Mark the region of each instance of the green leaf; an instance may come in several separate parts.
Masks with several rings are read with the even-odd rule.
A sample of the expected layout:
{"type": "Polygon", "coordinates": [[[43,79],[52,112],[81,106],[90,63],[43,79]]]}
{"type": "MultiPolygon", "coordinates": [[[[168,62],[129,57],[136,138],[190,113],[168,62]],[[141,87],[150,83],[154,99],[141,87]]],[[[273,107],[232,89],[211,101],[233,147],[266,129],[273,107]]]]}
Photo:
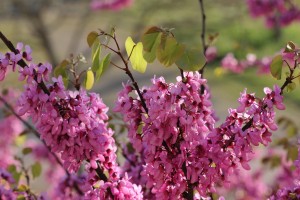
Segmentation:
{"type": "Polygon", "coordinates": [[[277,140],[275,144],[278,146],[283,146],[284,149],[288,148],[289,144],[290,146],[288,139],[289,138],[284,137],[282,138],[278,140],[277,140]]]}
{"type": "Polygon", "coordinates": [[[27,186],[23,184],[22,184],[16,189],[20,192],[25,192],[29,189],[28,186],[27,186]]]}
{"type": "Polygon", "coordinates": [[[279,80],[281,79],[282,69],[283,64],[283,60],[281,55],[278,55],[274,57],[271,63],[270,69],[271,71],[272,76],[277,79],[279,80]]]}
{"type": "Polygon", "coordinates": [[[288,149],[287,155],[287,159],[290,160],[295,161],[298,157],[298,147],[296,146],[290,146],[288,149]]]}
{"type": "Polygon", "coordinates": [[[22,174],[22,172],[16,172],[12,174],[13,177],[15,181],[15,183],[13,184],[18,185],[22,174]]]}
{"type": "MultiPolygon", "coordinates": [[[[101,45],[99,44],[95,44],[93,45],[92,54],[92,70],[96,75],[96,80],[98,80],[103,72],[104,64],[108,64],[107,63],[103,63],[106,62],[108,61],[106,60],[110,58],[106,56],[101,62],[100,59],[101,49],[101,45]]],[[[109,61],[110,63],[110,60],[109,61]]]]}
{"type": "Polygon", "coordinates": [[[23,148],[22,152],[24,156],[25,155],[30,154],[32,152],[32,148],[28,147],[24,148],[23,148]]]}
{"type": "Polygon", "coordinates": [[[68,72],[67,67],[70,63],[68,60],[63,60],[54,70],[54,75],[55,77],[62,76],[62,79],[64,83],[64,86],[67,88],[69,80],[67,70],[68,72]]]}
{"type": "Polygon", "coordinates": [[[183,54],[185,49],[185,46],[177,42],[174,37],[169,36],[165,41],[164,45],[162,44],[158,47],[157,52],[157,57],[160,62],[161,63],[165,66],[168,67],[175,63],[183,54]]]}
{"type": "Polygon", "coordinates": [[[111,58],[110,57],[111,54],[107,54],[101,61],[99,65],[99,67],[96,72],[96,80],[100,80],[99,79],[103,73],[105,70],[106,72],[106,70],[110,63],[111,58]]]}
{"type": "Polygon", "coordinates": [[[96,72],[100,66],[100,59],[101,49],[101,45],[99,44],[94,44],[92,50],[92,70],[95,74],[96,72]]]}
{"type": "Polygon", "coordinates": [[[271,157],[270,162],[271,168],[273,168],[277,167],[281,165],[281,157],[279,156],[275,156],[277,155],[271,157]]]}
{"type": "Polygon", "coordinates": [[[14,164],[12,164],[7,167],[7,171],[11,173],[12,175],[12,173],[17,172],[16,167],[14,164]]]}
{"type": "Polygon", "coordinates": [[[185,71],[197,71],[199,70],[205,65],[206,59],[202,52],[199,50],[188,50],[186,49],[181,57],[176,61],[176,65],[180,68],[185,71]]]}
{"type": "Polygon", "coordinates": [[[22,147],[22,144],[23,146],[26,141],[27,137],[26,135],[19,135],[19,136],[15,138],[14,142],[17,147],[22,147]]]}
{"type": "Polygon", "coordinates": [[[143,54],[144,59],[149,63],[153,63],[156,58],[156,49],[154,52],[150,52],[144,51],[143,54]]]}
{"type": "Polygon", "coordinates": [[[155,50],[158,44],[159,44],[161,39],[162,31],[160,28],[154,26],[154,27],[149,28],[144,34],[142,37],[143,49],[148,52],[152,52],[153,50],[154,48],[155,50]]]}
{"type": "Polygon", "coordinates": [[[63,60],[56,68],[55,66],[54,73],[55,77],[58,77],[60,74],[63,78],[64,77],[67,75],[66,68],[70,63],[68,60],[63,60]]]}
{"type": "Polygon", "coordinates": [[[42,171],[42,167],[40,163],[39,162],[35,162],[31,167],[31,170],[33,178],[39,177],[42,171]]]}
{"type": "Polygon", "coordinates": [[[147,65],[147,61],[144,59],[143,54],[143,44],[140,42],[136,44],[133,41],[131,37],[128,37],[126,40],[125,45],[127,54],[131,63],[133,69],[141,73],[144,73],[146,69],[147,65]]]}
{"type": "Polygon", "coordinates": [[[290,124],[289,123],[289,127],[288,125],[286,132],[287,130],[287,135],[290,139],[291,138],[297,135],[298,131],[297,126],[290,124]]]}
{"type": "Polygon", "coordinates": [[[286,46],[284,52],[287,53],[293,52],[295,49],[296,48],[294,43],[291,41],[289,41],[286,46]]]}
{"type": "Polygon", "coordinates": [[[88,70],[86,74],[86,80],[85,84],[86,90],[90,90],[93,86],[94,82],[94,74],[92,70],[88,70]]]}
{"type": "Polygon", "coordinates": [[[142,37],[142,41],[144,49],[144,55],[143,53],[144,59],[149,63],[151,63],[155,60],[156,56],[157,47],[158,47],[161,41],[162,34],[163,34],[161,29],[157,27],[152,27],[146,31],[142,37]]]}
{"type": "Polygon", "coordinates": [[[296,87],[296,83],[292,82],[293,83],[289,83],[286,88],[287,92],[289,92],[293,91],[296,87]]]}
{"type": "Polygon", "coordinates": [[[92,46],[96,40],[98,36],[98,33],[94,31],[92,32],[90,32],[87,37],[87,42],[89,46],[89,47],[93,47],[92,46]]]}
{"type": "Polygon", "coordinates": [[[17,198],[17,200],[26,200],[25,196],[23,195],[18,195],[17,198]]]}
{"type": "Polygon", "coordinates": [[[15,185],[18,185],[20,178],[22,174],[21,172],[18,172],[16,166],[12,164],[13,165],[9,165],[7,168],[7,171],[10,172],[10,175],[11,173],[15,181],[15,185]]]}

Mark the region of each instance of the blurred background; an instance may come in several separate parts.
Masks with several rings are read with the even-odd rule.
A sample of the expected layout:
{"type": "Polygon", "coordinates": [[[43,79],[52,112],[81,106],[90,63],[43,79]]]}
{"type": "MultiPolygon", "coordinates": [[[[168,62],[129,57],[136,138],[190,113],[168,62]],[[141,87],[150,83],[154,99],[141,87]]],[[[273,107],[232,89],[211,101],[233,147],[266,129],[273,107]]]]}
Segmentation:
{"type": "MultiPolygon", "coordinates": [[[[201,48],[201,17],[199,1],[151,0],[153,1],[141,0],[135,1],[131,6],[119,11],[100,10],[94,11],[90,10],[89,1],[81,0],[0,0],[0,29],[13,43],[22,42],[31,46],[35,62],[49,62],[56,67],[63,59],[68,58],[71,53],[75,55],[82,53],[87,59],[87,65],[91,65],[90,50],[86,42],[86,37],[89,32],[100,29],[108,30],[112,27],[116,28],[118,38],[120,43],[124,43],[127,36],[132,36],[137,41],[146,28],[153,25],[175,29],[173,31],[177,39],[190,47],[201,48]]],[[[281,86],[282,82],[274,80],[270,75],[258,75],[255,69],[250,69],[242,74],[225,73],[220,76],[215,74],[215,69],[220,66],[220,60],[229,52],[233,52],[237,58],[244,59],[248,53],[254,53],[259,58],[273,55],[286,45],[287,40],[300,44],[299,29],[299,23],[295,23],[280,30],[280,36],[276,35],[275,30],[266,28],[264,19],[254,19],[250,17],[245,1],[235,0],[215,0],[213,1],[204,1],[205,11],[207,16],[206,35],[219,33],[219,37],[214,45],[218,48],[218,56],[216,61],[208,65],[205,74],[210,86],[217,114],[223,119],[226,115],[229,107],[235,107],[240,92],[247,88],[249,92],[255,92],[260,96],[265,86],[272,87],[273,83],[281,86]]],[[[112,66],[94,87],[93,90],[100,93],[106,104],[112,106],[117,94],[121,87],[121,83],[127,80],[126,74],[112,66]]],[[[172,70],[161,67],[157,62],[149,66],[145,74],[135,74],[139,81],[140,86],[150,84],[150,77],[164,75],[168,81],[175,81],[175,77],[180,74],[174,66],[172,70]]],[[[286,95],[287,110],[279,115],[288,115],[295,119],[300,105],[300,92],[298,90],[286,95]]],[[[21,87],[22,83],[18,83],[12,74],[0,87],[21,87]]],[[[0,42],[0,52],[4,52],[8,49],[0,42]]]]}

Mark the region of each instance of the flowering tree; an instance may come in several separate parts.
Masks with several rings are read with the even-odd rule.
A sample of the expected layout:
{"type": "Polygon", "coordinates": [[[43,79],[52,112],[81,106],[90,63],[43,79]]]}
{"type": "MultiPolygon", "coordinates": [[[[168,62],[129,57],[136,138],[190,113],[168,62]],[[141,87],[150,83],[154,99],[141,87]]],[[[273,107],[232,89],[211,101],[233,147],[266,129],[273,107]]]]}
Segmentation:
{"type": "MultiPolygon", "coordinates": [[[[280,166],[282,170],[277,179],[282,182],[281,187],[275,186],[270,193],[260,191],[264,186],[260,179],[261,175],[259,172],[244,178],[258,182],[254,187],[238,177],[244,176],[242,169],[250,170],[249,162],[254,158],[254,146],[262,145],[268,146],[271,141],[272,132],[278,129],[275,117],[275,109],[282,110],[286,108],[282,101],[284,92],[295,88],[295,79],[299,78],[299,50],[293,42],[288,42],[283,53],[276,56],[270,62],[270,72],[277,79],[281,79],[283,65],[287,67],[287,73],[283,86],[264,87],[264,96],[260,98],[244,89],[238,100],[239,104],[238,108],[230,108],[225,121],[217,125],[217,117],[213,108],[208,82],[204,77],[205,68],[215,58],[216,50],[206,41],[204,5],[200,0],[202,16],[202,50],[190,49],[178,41],[171,30],[154,26],[146,30],[139,42],[135,43],[130,36],[125,41],[126,54],[124,54],[114,29],[109,32],[101,30],[91,32],[87,37],[87,42],[92,51],[92,65],[82,69],[86,61],[82,56],[72,56],[64,61],[52,71],[51,63],[35,63],[31,57],[32,49],[19,42],[15,47],[1,31],[0,38],[10,50],[0,56],[0,80],[4,80],[9,70],[18,72],[20,81],[24,81],[24,89],[18,97],[15,91],[5,90],[0,97],[5,115],[1,122],[3,133],[6,140],[1,147],[4,154],[0,164],[0,195],[2,199],[203,199],[225,199],[219,191],[224,190],[229,191],[239,187],[246,192],[248,198],[293,199],[300,199],[298,149],[296,144],[282,141],[290,153],[288,157],[293,161],[293,170],[290,162],[283,162],[280,166]],[[108,108],[98,94],[89,91],[108,66],[116,67],[127,75],[129,79],[127,83],[123,83],[123,88],[119,93],[112,112],[120,114],[121,120],[114,114],[108,115],[108,108]],[[144,73],[148,64],[156,60],[165,67],[176,66],[180,72],[175,82],[169,83],[162,77],[153,77],[150,86],[140,87],[133,75],[132,70],[144,73]],[[45,160],[51,166],[46,172],[46,178],[50,183],[47,193],[36,194],[31,187],[31,180],[39,176],[42,170],[41,160],[45,160]],[[42,145],[34,140],[19,143],[23,150],[14,156],[10,152],[10,147],[17,135],[26,135],[30,131],[42,141],[42,145]],[[123,131],[114,127],[113,119],[122,121],[121,128],[127,128],[129,143],[121,143],[115,139],[117,134],[123,131]],[[122,62],[122,66],[111,61],[111,54],[116,54],[122,62]],[[28,167],[25,162],[25,157],[31,156],[37,161],[28,167]],[[125,160],[121,165],[118,161],[119,150],[125,160]],[[103,48],[111,52],[102,56],[103,48]],[[17,98],[16,102],[9,101],[13,98],[17,98]]],[[[98,7],[108,8],[108,5],[127,5],[128,1],[105,2],[98,7]]],[[[275,152],[264,157],[264,162],[274,164],[275,152]]],[[[292,122],[282,118],[281,122],[291,126],[292,122]]],[[[223,63],[235,63],[232,56],[223,63]]],[[[249,58],[251,65],[257,65],[254,59],[249,58]]]]}

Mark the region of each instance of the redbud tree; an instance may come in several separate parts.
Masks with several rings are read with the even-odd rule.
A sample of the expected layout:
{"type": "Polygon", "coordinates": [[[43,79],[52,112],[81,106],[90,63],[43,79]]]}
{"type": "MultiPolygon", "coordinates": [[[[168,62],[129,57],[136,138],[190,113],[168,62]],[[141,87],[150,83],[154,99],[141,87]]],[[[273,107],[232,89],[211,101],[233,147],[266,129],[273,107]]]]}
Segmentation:
{"type": "MultiPolygon", "coordinates": [[[[300,199],[300,166],[298,154],[298,146],[290,140],[294,135],[295,129],[293,121],[285,118],[276,121],[275,110],[285,110],[284,99],[285,92],[293,90],[296,86],[295,80],[299,78],[300,49],[292,41],[288,42],[283,51],[265,63],[250,55],[246,61],[237,61],[232,54],[228,54],[221,62],[222,66],[236,72],[242,72],[246,66],[264,66],[277,80],[282,79],[283,70],[287,71],[282,86],[265,87],[263,96],[259,97],[245,89],[240,95],[237,108],[228,108],[228,117],[219,123],[211,100],[212,96],[208,82],[204,75],[205,70],[216,57],[217,49],[211,45],[215,37],[206,38],[206,18],[203,1],[199,0],[202,16],[201,49],[190,48],[179,41],[171,29],[154,26],[147,28],[139,41],[135,41],[130,37],[126,38],[124,52],[114,27],[110,31],[100,30],[90,32],[87,37],[87,43],[92,53],[91,65],[86,64],[86,59],[82,56],[72,56],[64,60],[54,70],[51,64],[35,62],[32,58],[32,51],[30,47],[21,43],[15,45],[0,31],[0,38],[9,50],[0,54],[0,81],[4,80],[8,73],[18,73],[18,81],[23,81],[24,87],[21,92],[10,89],[3,90],[0,99],[3,114],[0,123],[1,130],[0,191],[0,199],[190,199],[223,199],[236,189],[243,191],[243,196],[236,196],[237,199],[300,199]],[[123,89],[119,92],[114,107],[109,109],[98,94],[89,91],[109,67],[118,68],[129,80],[123,84],[123,89]],[[165,67],[178,67],[178,77],[172,82],[167,82],[164,77],[153,77],[147,86],[141,86],[136,80],[132,71],[144,73],[148,64],[155,62],[165,67]],[[260,169],[251,174],[244,172],[250,169],[250,163],[253,159],[281,170],[275,178],[278,183],[268,187],[264,182],[260,169]],[[272,140],[272,133],[278,129],[278,124],[285,124],[286,129],[293,129],[291,137],[280,139],[278,145],[284,146],[288,154],[279,155],[269,147],[272,140]],[[48,185],[48,191],[37,193],[32,186],[32,181],[43,173],[48,185]],[[260,145],[268,149],[268,154],[258,159],[255,147],[260,145]],[[111,58],[113,54],[119,57],[121,64],[117,64],[111,58]],[[38,138],[40,142],[30,137],[24,138],[31,133],[38,138]],[[127,140],[117,137],[125,131],[127,140]],[[33,160],[32,165],[27,163],[28,158],[33,160]],[[49,166],[44,168],[42,162],[49,166]]],[[[106,8],[120,9],[132,1],[107,1],[103,2],[94,0],[92,4],[93,9],[106,8]]]]}

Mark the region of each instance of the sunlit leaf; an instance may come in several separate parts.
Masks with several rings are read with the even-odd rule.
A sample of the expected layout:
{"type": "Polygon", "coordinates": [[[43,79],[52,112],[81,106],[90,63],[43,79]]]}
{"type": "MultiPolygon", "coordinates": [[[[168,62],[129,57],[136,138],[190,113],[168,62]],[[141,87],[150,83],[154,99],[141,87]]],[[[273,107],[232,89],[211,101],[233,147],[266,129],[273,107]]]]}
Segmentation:
{"type": "Polygon", "coordinates": [[[93,47],[92,46],[96,40],[98,36],[98,33],[94,31],[92,32],[90,32],[87,37],[87,42],[89,46],[89,47],[93,47]]]}
{"type": "Polygon", "coordinates": [[[161,44],[157,49],[157,57],[160,62],[165,66],[168,67],[175,63],[184,53],[185,47],[183,44],[179,44],[174,37],[169,36],[166,40],[164,45],[161,44]]]}
{"type": "Polygon", "coordinates": [[[86,79],[85,84],[86,90],[90,90],[93,86],[94,82],[94,74],[92,70],[88,70],[86,74],[86,79]]]}
{"type": "Polygon", "coordinates": [[[42,167],[40,163],[39,162],[35,162],[31,167],[31,170],[33,178],[39,177],[42,171],[42,167]]]}
{"type": "Polygon", "coordinates": [[[181,57],[176,61],[176,65],[180,68],[185,71],[197,71],[199,70],[205,65],[206,59],[202,52],[199,50],[190,50],[186,49],[181,57]]]}
{"type": "Polygon", "coordinates": [[[14,142],[16,146],[20,147],[26,142],[27,136],[23,134],[24,135],[19,135],[19,136],[15,138],[14,142]]]}
{"type": "Polygon", "coordinates": [[[293,52],[295,49],[296,48],[294,43],[291,41],[289,41],[286,46],[284,52],[287,53],[293,52]]]}
{"type": "Polygon", "coordinates": [[[273,77],[279,80],[281,79],[282,69],[283,64],[283,60],[281,55],[278,55],[274,57],[271,63],[270,70],[273,77]]]}
{"type": "Polygon", "coordinates": [[[19,185],[20,186],[16,189],[20,192],[25,192],[29,189],[28,186],[27,186],[23,184],[19,185]]]}
{"type": "Polygon", "coordinates": [[[147,61],[144,59],[143,54],[143,44],[140,42],[136,44],[133,41],[131,37],[128,37],[126,40],[125,45],[127,54],[130,58],[129,59],[131,63],[133,69],[141,73],[144,73],[146,69],[147,65],[147,61]]]}

